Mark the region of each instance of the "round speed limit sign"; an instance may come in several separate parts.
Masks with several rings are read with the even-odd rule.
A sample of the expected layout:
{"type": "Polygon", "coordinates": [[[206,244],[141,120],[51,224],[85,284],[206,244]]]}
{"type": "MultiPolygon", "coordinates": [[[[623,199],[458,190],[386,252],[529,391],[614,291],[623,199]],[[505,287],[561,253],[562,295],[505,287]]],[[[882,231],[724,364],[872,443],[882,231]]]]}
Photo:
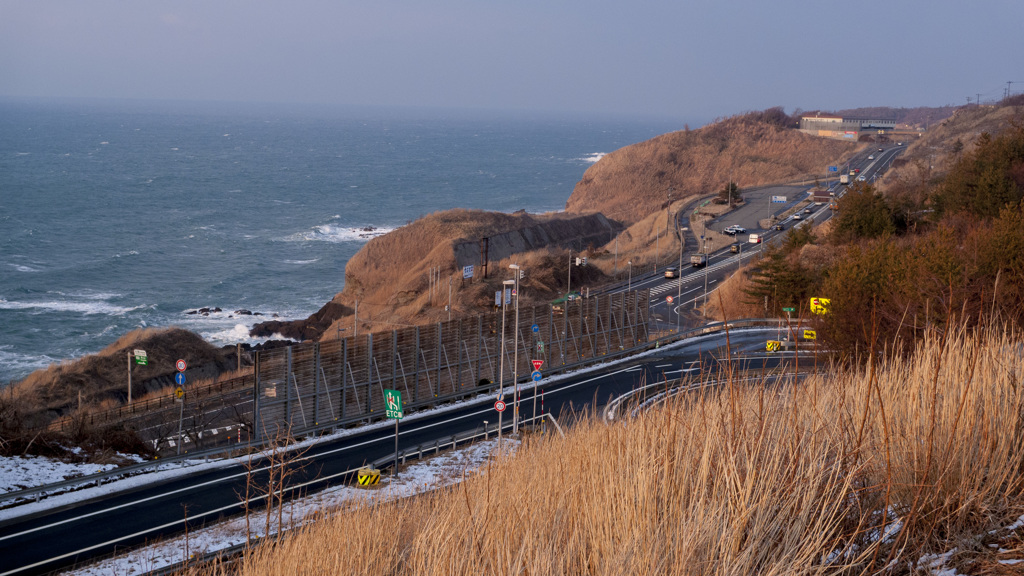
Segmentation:
{"type": "Polygon", "coordinates": [[[182,372],[186,370],[187,366],[186,361],[182,359],[180,359],[176,361],[176,369],[180,372],[182,372]]]}
{"type": "Polygon", "coordinates": [[[505,410],[506,406],[505,402],[501,400],[497,400],[499,401],[496,401],[494,406],[496,411],[501,412],[505,410]]]}

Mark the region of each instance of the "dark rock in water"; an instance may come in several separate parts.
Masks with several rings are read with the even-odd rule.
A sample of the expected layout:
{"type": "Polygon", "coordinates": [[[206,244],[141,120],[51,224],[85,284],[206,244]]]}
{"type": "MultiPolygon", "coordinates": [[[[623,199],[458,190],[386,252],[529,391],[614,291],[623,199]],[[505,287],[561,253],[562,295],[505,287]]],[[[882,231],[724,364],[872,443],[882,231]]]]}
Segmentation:
{"type": "Polygon", "coordinates": [[[211,312],[222,312],[222,309],[218,307],[216,307],[212,309],[211,312]]]}
{"type": "Polygon", "coordinates": [[[197,313],[200,311],[196,310],[190,310],[186,312],[186,314],[191,315],[199,314],[197,313]]]}
{"type": "Polygon", "coordinates": [[[276,334],[299,341],[312,340],[317,340],[330,325],[337,319],[352,313],[352,309],[334,302],[328,302],[325,306],[305,320],[282,321],[278,320],[271,320],[255,324],[250,331],[250,335],[254,337],[271,337],[276,334]]]}
{"type": "Polygon", "coordinates": [[[241,315],[252,315],[254,314],[250,311],[245,309],[234,310],[234,314],[241,315]]]}

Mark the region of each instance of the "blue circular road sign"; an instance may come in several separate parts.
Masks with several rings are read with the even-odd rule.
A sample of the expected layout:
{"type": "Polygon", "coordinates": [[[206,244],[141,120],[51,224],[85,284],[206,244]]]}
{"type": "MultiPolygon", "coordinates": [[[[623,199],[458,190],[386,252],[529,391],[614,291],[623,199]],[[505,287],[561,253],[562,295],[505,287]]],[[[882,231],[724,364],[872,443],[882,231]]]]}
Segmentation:
{"type": "Polygon", "coordinates": [[[540,371],[534,371],[532,374],[532,378],[534,382],[538,382],[542,379],[542,375],[540,371]]]}
{"type": "Polygon", "coordinates": [[[176,384],[181,385],[185,384],[186,380],[184,373],[180,372],[176,374],[175,375],[175,380],[176,384]]]}
{"type": "Polygon", "coordinates": [[[531,330],[535,333],[539,332],[539,327],[536,323],[531,326],[531,330]]]}

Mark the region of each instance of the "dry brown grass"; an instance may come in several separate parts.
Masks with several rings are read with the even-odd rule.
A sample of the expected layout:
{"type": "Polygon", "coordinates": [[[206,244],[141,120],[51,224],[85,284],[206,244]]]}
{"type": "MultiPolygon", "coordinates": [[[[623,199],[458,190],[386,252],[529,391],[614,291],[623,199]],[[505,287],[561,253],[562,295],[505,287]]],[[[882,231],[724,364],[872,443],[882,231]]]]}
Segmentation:
{"type": "Polygon", "coordinates": [[[894,560],[900,568],[912,565],[927,550],[946,550],[1021,513],[1024,451],[1024,391],[1017,385],[1024,363],[1005,335],[991,332],[979,336],[962,333],[928,340],[909,361],[891,360],[874,370],[847,371],[809,379],[797,387],[766,388],[732,384],[720,391],[680,397],[667,408],[651,411],[630,422],[607,426],[590,421],[578,424],[567,437],[534,438],[513,458],[492,462],[482,475],[424,497],[368,506],[308,528],[277,545],[256,549],[242,562],[240,575],[304,574],[712,574],[737,575],[874,573],[894,560]]]}
{"type": "Polygon", "coordinates": [[[749,301],[752,299],[744,292],[750,286],[751,274],[755,266],[749,262],[724,280],[717,288],[714,294],[709,297],[707,306],[703,307],[703,313],[709,320],[722,321],[727,319],[746,318],[756,318],[765,316],[763,305],[749,301]]]}
{"type": "Polygon", "coordinates": [[[976,106],[958,109],[952,116],[929,128],[921,137],[912,143],[905,143],[907,149],[900,159],[876,186],[883,192],[923,186],[946,174],[959,157],[974,150],[978,136],[985,132],[995,134],[1003,130],[1012,120],[1024,118],[1024,106],[976,106]],[[955,152],[958,140],[963,147],[959,153],[955,152]]]}
{"type": "Polygon", "coordinates": [[[677,131],[620,149],[605,156],[586,171],[567,202],[566,209],[571,212],[599,212],[630,225],[665,205],[670,188],[674,199],[684,196],[710,194],[722,188],[730,179],[743,188],[785,181],[821,173],[824,166],[841,162],[857,150],[856,144],[815,137],[755,120],[748,115],[727,119],[693,131],[677,131]]]}
{"type": "Polygon", "coordinates": [[[57,415],[75,409],[79,404],[94,409],[104,409],[116,406],[127,392],[128,352],[135,348],[144,348],[148,354],[149,365],[132,365],[133,392],[142,395],[146,393],[142,383],[154,377],[176,373],[174,362],[179,358],[185,358],[193,367],[220,360],[219,351],[196,334],[180,328],[144,328],[127,333],[98,353],[52,365],[47,368],[33,372],[21,381],[12,385],[10,393],[17,400],[28,420],[25,424],[26,429],[41,426],[57,415]]]}
{"type": "Polygon", "coordinates": [[[631,225],[619,234],[617,239],[591,252],[587,262],[600,268],[605,275],[612,276],[617,269],[620,273],[627,268],[626,261],[632,261],[634,267],[639,268],[656,264],[662,266],[678,261],[679,243],[673,221],[677,212],[696,197],[688,197],[681,200],[675,201],[669,206],[655,211],[631,225]]]}

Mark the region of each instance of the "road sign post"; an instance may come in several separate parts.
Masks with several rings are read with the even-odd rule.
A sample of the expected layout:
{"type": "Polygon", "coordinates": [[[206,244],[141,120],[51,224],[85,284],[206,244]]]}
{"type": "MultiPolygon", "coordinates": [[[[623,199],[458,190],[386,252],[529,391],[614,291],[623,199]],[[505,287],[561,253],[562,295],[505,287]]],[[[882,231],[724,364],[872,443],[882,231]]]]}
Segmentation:
{"type": "Polygon", "coordinates": [[[184,359],[181,359],[177,360],[175,365],[177,370],[180,372],[184,372],[187,368],[187,364],[185,360],[184,359]]]}
{"type": "Polygon", "coordinates": [[[386,418],[395,419],[395,459],[394,463],[393,476],[397,476],[399,461],[398,443],[399,433],[399,420],[403,417],[402,408],[401,392],[397,390],[385,389],[384,394],[386,418]]]}
{"type": "Polygon", "coordinates": [[[144,365],[148,365],[148,358],[145,350],[135,349],[134,351],[128,353],[128,395],[127,402],[129,406],[132,401],[132,385],[131,372],[133,357],[136,364],[144,365]]]}

